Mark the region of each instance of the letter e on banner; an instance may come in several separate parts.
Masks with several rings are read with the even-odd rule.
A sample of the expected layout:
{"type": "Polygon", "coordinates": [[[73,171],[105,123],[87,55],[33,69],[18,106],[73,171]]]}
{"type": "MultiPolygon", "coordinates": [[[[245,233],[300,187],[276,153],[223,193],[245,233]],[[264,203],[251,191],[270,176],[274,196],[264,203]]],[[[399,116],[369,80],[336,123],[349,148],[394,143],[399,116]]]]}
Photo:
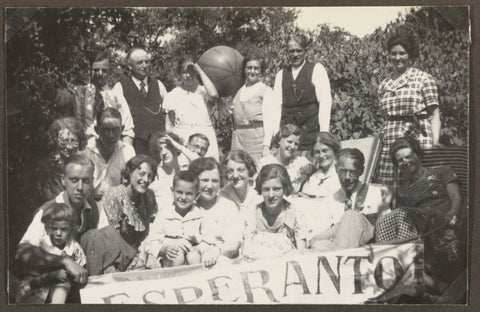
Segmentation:
{"type": "Polygon", "coordinates": [[[117,301],[117,299],[119,299],[121,300],[120,297],[129,298],[130,298],[127,293],[123,292],[124,293],[119,293],[111,295],[107,297],[103,297],[104,303],[109,304],[120,304],[125,303],[124,301],[117,301]]]}
{"type": "Polygon", "coordinates": [[[219,276],[208,280],[208,283],[210,287],[212,293],[212,297],[214,301],[228,301],[235,302],[239,299],[238,297],[234,299],[229,300],[227,299],[222,299],[220,296],[220,292],[219,287],[222,286],[222,288],[230,288],[228,282],[232,280],[232,278],[228,276],[219,276]],[[228,281],[224,281],[222,285],[218,285],[216,281],[220,279],[225,279],[228,281]]]}

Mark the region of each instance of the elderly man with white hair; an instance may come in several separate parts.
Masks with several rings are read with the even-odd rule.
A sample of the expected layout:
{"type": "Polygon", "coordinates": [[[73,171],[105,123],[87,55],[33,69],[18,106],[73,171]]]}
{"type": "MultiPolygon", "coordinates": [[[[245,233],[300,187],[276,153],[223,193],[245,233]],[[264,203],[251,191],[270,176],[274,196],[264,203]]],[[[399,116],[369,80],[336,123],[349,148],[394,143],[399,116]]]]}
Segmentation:
{"type": "Polygon", "coordinates": [[[165,131],[165,119],[163,105],[163,99],[167,92],[163,84],[155,78],[149,76],[150,60],[149,56],[145,50],[141,48],[133,48],[127,55],[128,66],[131,76],[125,76],[115,85],[113,89],[115,93],[124,97],[127,101],[133,119],[135,135],[134,146],[137,154],[148,154],[148,142],[149,136],[153,131],[165,131]]]}

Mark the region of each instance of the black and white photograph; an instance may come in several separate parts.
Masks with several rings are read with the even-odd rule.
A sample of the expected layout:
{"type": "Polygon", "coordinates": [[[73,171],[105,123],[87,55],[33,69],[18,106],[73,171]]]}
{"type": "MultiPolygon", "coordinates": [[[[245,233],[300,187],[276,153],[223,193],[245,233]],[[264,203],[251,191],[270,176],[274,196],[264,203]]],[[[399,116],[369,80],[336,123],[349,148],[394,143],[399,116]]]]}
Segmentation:
{"type": "Polygon", "coordinates": [[[4,9],[7,179],[7,300],[10,305],[69,304],[286,305],[464,305],[468,304],[469,256],[470,177],[469,168],[471,81],[471,6],[140,7],[68,8],[13,7],[4,9]]]}

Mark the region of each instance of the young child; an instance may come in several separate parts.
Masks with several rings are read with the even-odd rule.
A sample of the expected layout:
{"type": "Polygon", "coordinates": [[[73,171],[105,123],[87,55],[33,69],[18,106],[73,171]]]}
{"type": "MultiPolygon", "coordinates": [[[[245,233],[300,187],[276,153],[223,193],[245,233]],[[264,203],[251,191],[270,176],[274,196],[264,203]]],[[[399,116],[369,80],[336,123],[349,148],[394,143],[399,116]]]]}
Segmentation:
{"type": "Polygon", "coordinates": [[[219,156],[218,145],[211,117],[213,113],[213,109],[218,95],[216,88],[208,77],[203,71],[198,64],[192,62],[191,57],[182,57],[179,62],[177,68],[178,79],[180,82],[180,86],[176,87],[165,96],[164,102],[164,106],[168,114],[166,117],[166,128],[167,132],[173,132],[186,142],[193,133],[203,133],[208,139],[210,146],[206,152],[206,157],[214,157],[218,162],[219,156]]]}
{"type": "MultiPolygon", "coordinates": [[[[155,220],[150,227],[150,232],[144,242],[142,252],[146,255],[147,259],[153,257],[164,267],[171,267],[189,264],[200,263],[201,259],[199,250],[193,247],[198,245],[201,241],[200,226],[203,216],[203,212],[195,203],[199,187],[199,181],[196,175],[187,170],[178,172],[174,177],[172,190],[174,200],[172,208],[164,210],[155,220]]],[[[148,268],[154,268],[149,265],[152,261],[146,261],[148,268]]]]}
{"type": "MultiPolygon", "coordinates": [[[[78,216],[75,209],[63,203],[53,203],[45,209],[41,221],[44,223],[47,234],[41,237],[39,247],[51,254],[67,257],[71,257],[77,263],[84,267],[86,263],[86,257],[79,243],[75,241],[74,236],[76,232],[77,222],[78,216]]],[[[23,281],[20,287],[17,297],[17,302],[24,303],[32,302],[32,300],[41,301],[48,303],[65,303],[67,297],[70,291],[73,279],[66,270],[61,269],[42,274],[37,276],[30,276],[23,281]]]]}

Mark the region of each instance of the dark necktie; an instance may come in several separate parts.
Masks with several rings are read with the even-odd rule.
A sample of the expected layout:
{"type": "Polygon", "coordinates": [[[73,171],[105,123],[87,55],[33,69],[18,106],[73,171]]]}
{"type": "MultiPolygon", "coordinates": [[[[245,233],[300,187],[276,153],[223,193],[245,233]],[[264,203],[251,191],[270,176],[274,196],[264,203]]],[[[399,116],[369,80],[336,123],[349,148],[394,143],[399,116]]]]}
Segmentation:
{"type": "Polygon", "coordinates": [[[147,92],[145,86],[146,86],[143,80],[142,82],[141,80],[140,85],[140,91],[142,96],[145,97],[147,96],[147,92]]]}
{"type": "Polygon", "coordinates": [[[344,203],[345,203],[345,211],[350,210],[352,210],[352,203],[351,196],[351,192],[346,192],[346,199],[344,203]]]}

